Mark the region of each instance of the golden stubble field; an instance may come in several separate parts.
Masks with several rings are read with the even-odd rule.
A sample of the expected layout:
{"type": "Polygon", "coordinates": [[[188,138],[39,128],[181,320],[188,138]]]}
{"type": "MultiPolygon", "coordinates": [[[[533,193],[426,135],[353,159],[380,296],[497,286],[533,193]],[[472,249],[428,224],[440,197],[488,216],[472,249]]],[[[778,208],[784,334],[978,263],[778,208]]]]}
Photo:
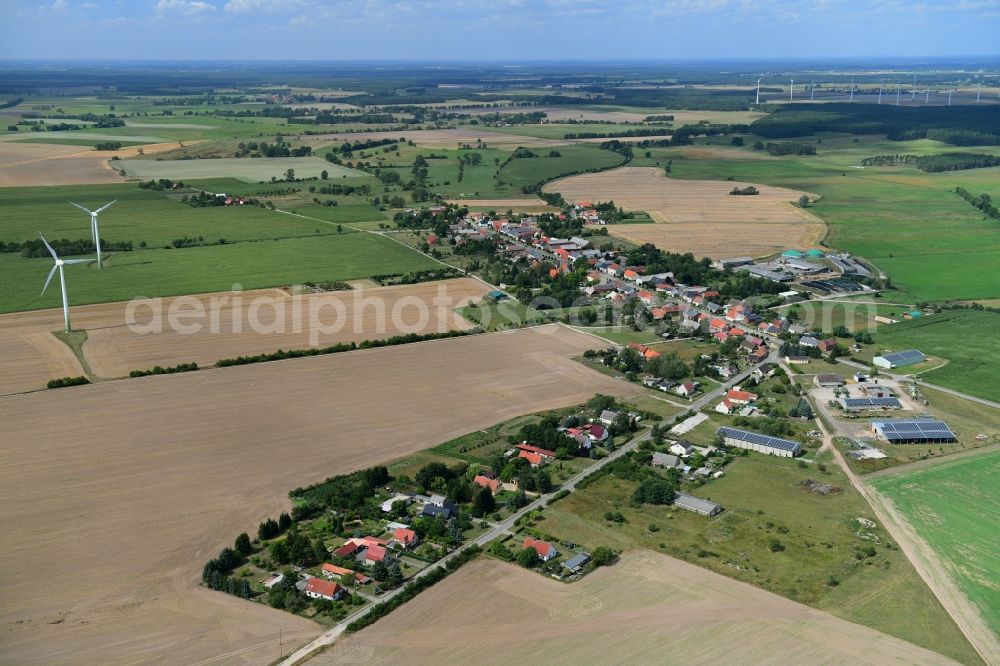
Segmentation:
{"type": "Polygon", "coordinates": [[[126,179],[109,165],[109,160],[116,156],[122,159],[136,156],[140,148],[148,155],[176,149],[177,143],[150,144],[124,148],[117,151],[99,151],[81,146],[54,144],[17,142],[9,140],[0,140],[0,187],[21,187],[116,183],[122,182],[126,179]]]}
{"type": "Polygon", "coordinates": [[[554,326],[177,375],[142,378],[0,398],[0,495],[0,533],[5,534],[0,556],[0,621],[4,659],[13,663],[192,663],[235,653],[222,663],[268,663],[277,658],[279,627],[287,650],[318,634],[318,625],[198,586],[202,565],[242,531],[254,532],[259,521],[289,508],[288,490],[337,474],[385,462],[524,413],[576,404],[598,392],[629,395],[640,389],[585,368],[570,358],[593,346],[591,337],[554,326]]]}
{"type": "Polygon", "coordinates": [[[313,666],[353,663],[457,664],[564,663],[664,664],[955,664],[946,657],[665,555],[646,551],[629,551],[615,566],[598,570],[581,581],[567,585],[497,560],[480,560],[470,564],[378,622],[335,645],[309,662],[313,666]]]}
{"type": "MultiPolygon", "coordinates": [[[[281,289],[255,290],[234,294],[208,294],[156,300],[162,326],[153,327],[153,307],[136,308],[134,317],[139,326],[135,331],[127,325],[128,304],[122,302],[74,307],[72,311],[74,329],[88,332],[82,351],[91,370],[98,378],[126,377],[130,371],[193,362],[209,367],[218,359],[372,339],[382,339],[403,333],[425,333],[467,329],[473,327],[453,310],[481,297],[489,291],[484,283],[467,277],[451,280],[389,287],[365,286],[353,290],[293,296],[281,289]],[[170,311],[178,313],[175,319],[182,327],[169,326],[170,311]],[[197,332],[184,332],[188,326],[199,324],[197,332]],[[321,326],[310,326],[310,321],[320,322],[321,326]],[[187,316],[202,311],[204,316],[187,316]]],[[[83,375],[83,370],[71,350],[50,333],[62,329],[61,308],[0,315],[0,395],[43,389],[50,378],[83,375]]]]}
{"type": "Polygon", "coordinates": [[[569,201],[613,201],[624,209],[647,211],[657,224],[614,224],[608,227],[610,233],[635,243],[652,243],[664,250],[675,252],[691,252],[698,256],[721,258],[747,255],[759,257],[787,248],[803,249],[815,246],[825,234],[825,223],[807,211],[792,205],[804,192],[755,184],[761,194],[750,196],[733,196],[728,193],[734,187],[744,187],[751,184],[737,181],[686,180],[668,178],[662,170],[654,167],[624,167],[598,173],[578,175],[553,181],[545,186],[545,191],[558,192],[569,201]]]}

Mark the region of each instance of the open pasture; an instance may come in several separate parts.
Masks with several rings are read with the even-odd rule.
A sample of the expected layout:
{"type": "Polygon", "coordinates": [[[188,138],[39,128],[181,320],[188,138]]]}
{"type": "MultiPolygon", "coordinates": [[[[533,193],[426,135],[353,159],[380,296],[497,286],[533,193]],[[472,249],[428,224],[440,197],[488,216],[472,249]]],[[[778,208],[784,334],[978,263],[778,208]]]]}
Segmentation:
{"type": "Polygon", "coordinates": [[[544,190],[559,193],[568,201],[613,201],[624,209],[646,211],[658,224],[609,225],[609,232],[636,243],[652,243],[665,250],[718,258],[742,255],[763,256],[788,247],[806,248],[817,245],[826,230],[823,223],[809,213],[792,205],[803,192],[759,185],[760,194],[753,196],[733,196],[728,193],[734,187],[746,187],[749,183],[734,181],[682,181],[666,177],[662,170],[649,167],[626,167],[606,172],[566,177],[547,184],[544,190]]]}
{"type": "Polygon", "coordinates": [[[143,180],[165,178],[180,180],[211,178],[234,178],[248,182],[258,182],[284,178],[287,169],[293,169],[297,178],[319,177],[326,170],[334,181],[368,176],[367,174],[345,167],[332,164],[318,157],[288,157],[284,158],[234,158],[178,160],[134,159],[121,161],[115,166],[121,169],[129,176],[143,180]]]}
{"type": "Polygon", "coordinates": [[[952,577],[978,610],[999,639],[1000,636],[1000,517],[996,507],[1000,504],[1000,451],[989,452],[950,461],[946,460],[911,471],[904,471],[870,480],[875,489],[887,496],[917,532],[941,558],[952,577]]]}
{"type": "Polygon", "coordinates": [[[617,565],[598,570],[570,586],[494,559],[473,562],[370,627],[338,643],[309,662],[315,666],[346,663],[390,663],[405,659],[410,664],[474,663],[675,663],[696,664],[761,663],[943,664],[955,662],[927,650],[669,557],[646,551],[628,552],[617,565]]]}
{"type": "Polygon", "coordinates": [[[528,412],[579,404],[597,392],[630,395],[639,389],[594,373],[571,359],[592,345],[592,339],[561,326],[548,327],[184,374],[153,377],[0,398],[4,464],[0,472],[4,498],[0,524],[8,545],[0,553],[0,565],[7,574],[0,583],[0,619],[4,627],[4,655],[10,661],[45,663],[195,662],[206,659],[265,664],[276,660],[278,629],[284,628],[285,648],[319,632],[317,625],[198,586],[202,565],[241,532],[289,508],[287,491],[334,475],[389,461],[528,412]],[[55,544],[72,544],[73,567],[65,566],[65,553],[55,544]]]}

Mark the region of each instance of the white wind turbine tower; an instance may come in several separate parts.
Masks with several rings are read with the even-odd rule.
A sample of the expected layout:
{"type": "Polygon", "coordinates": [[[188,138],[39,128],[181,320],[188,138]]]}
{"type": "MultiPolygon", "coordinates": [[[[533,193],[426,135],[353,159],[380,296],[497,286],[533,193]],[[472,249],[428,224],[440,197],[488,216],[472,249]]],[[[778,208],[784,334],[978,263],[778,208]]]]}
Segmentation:
{"type": "Polygon", "coordinates": [[[851,104],[853,101],[854,91],[855,85],[853,81],[851,83],[849,101],[851,104]]]}
{"type": "Polygon", "coordinates": [[[88,213],[91,218],[91,228],[93,240],[96,247],[98,268],[103,268],[102,254],[100,242],[98,222],[98,214],[118,201],[115,200],[98,209],[93,211],[73,202],[69,202],[74,206],[88,213]]]}
{"type": "Polygon", "coordinates": [[[883,88],[882,84],[880,83],[879,91],[878,96],[878,100],[877,104],[880,105],[881,103],[883,88]]]}
{"type": "Polygon", "coordinates": [[[40,234],[41,239],[47,249],[52,256],[55,263],[48,276],[41,293],[44,294],[55,273],[58,269],[60,280],[63,305],[65,331],[70,333],[71,329],[69,311],[69,305],[64,270],[64,265],[76,264],[89,262],[89,259],[70,259],[64,260],[60,258],[42,235],[40,234]]]}
{"type": "Polygon", "coordinates": [[[815,85],[814,81],[812,81],[810,87],[810,102],[814,101],[814,97],[815,85]]]}
{"type": "Polygon", "coordinates": [[[901,90],[900,83],[897,79],[897,91],[896,102],[896,106],[899,106],[900,102],[900,96],[901,90]]]}
{"type": "Polygon", "coordinates": [[[794,79],[791,79],[790,86],[790,102],[794,101],[793,100],[794,90],[794,79]]]}
{"type": "Polygon", "coordinates": [[[756,105],[760,105],[760,87],[762,79],[762,77],[760,77],[757,82],[756,101],[756,105]]]}

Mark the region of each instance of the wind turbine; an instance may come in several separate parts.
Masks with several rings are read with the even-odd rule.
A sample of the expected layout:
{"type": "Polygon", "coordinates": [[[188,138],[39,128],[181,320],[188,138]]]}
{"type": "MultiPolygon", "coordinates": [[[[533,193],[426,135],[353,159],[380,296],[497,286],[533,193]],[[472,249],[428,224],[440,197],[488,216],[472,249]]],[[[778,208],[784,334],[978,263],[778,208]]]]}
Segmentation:
{"type": "Polygon", "coordinates": [[[93,240],[96,247],[98,268],[103,268],[102,254],[99,235],[98,218],[98,214],[118,201],[115,200],[98,209],[93,211],[73,202],[69,202],[74,206],[88,213],[91,218],[91,228],[93,240]]]}
{"type": "Polygon", "coordinates": [[[950,89],[948,92],[948,106],[950,107],[951,105],[953,89],[950,89]]]}
{"type": "Polygon", "coordinates": [[[853,101],[854,91],[855,85],[853,81],[851,83],[849,101],[851,104],[853,101]]]}
{"type": "Polygon", "coordinates": [[[814,101],[814,96],[815,84],[813,81],[810,86],[810,102],[814,101]]]}
{"type": "Polygon", "coordinates": [[[899,106],[900,102],[900,96],[901,90],[900,83],[897,79],[897,91],[896,102],[896,106],[899,106]]]}
{"type": "Polygon", "coordinates": [[[881,104],[883,86],[880,84],[878,96],[878,100],[877,104],[881,104]]]}
{"type": "Polygon", "coordinates": [[[911,91],[911,102],[915,102],[916,88],[916,76],[914,73],[913,80],[913,85],[911,91]]]}
{"type": "Polygon", "coordinates": [[[760,77],[757,82],[756,101],[756,105],[760,105],[760,86],[762,78],[763,77],[760,77]]]}
{"type": "Polygon", "coordinates": [[[48,275],[46,282],[41,293],[44,294],[56,271],[58,270],[60,279],[63,305],[65,332],[70,332],[71,328],[69,312],[69,305],[65,278],[63,269],[64,265],[86,263],[90,261],[89,259],[69,259],[65,260],[60,258],[42,235],[40,234],[41,239],[48,251],[53,257],[55,264],[48,275]]]}
{"type": "Polygon", "coordinates": [[[794,79],[791,79],[790,86],[790,102],[794,101],[793,100],[794,90],[794,79]]]}
{"type": "Polygon", "coordinates": [[[980,81],[978,84],[977,91],[977,95],[976,102],[977,106],[980,102],[981,92],[982,83],[980,81]]]}

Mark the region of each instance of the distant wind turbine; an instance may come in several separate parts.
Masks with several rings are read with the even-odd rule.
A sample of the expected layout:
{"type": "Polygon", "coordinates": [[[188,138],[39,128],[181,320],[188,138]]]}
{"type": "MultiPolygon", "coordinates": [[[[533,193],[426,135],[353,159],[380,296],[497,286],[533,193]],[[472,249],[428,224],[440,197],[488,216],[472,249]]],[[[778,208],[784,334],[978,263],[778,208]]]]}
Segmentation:
{"type": "Polygon", "coordinates": [[[810,102],[814,101],[815,82],[811,82],[810,89],[810,102]]]}
{"type": "Polygon", "coordinates": [[[756,101],[756,105],[760,105],[760,87],[762,79],[762,77],[760,77],[757,82],[756,101]]]}
{"type": "Polygon", "coordinates": [[[953,89],[950,89],[948,93],[948,106],[951,106],[952,97],[953,89]]]}
{"type": "Polygon", "coordinates": [[[877,104],[881,105],[881,103],[883,88],[882,84],[880,84],[878,96],[878,100],[877,104]]]}
{"type": "Polygon", "coordinates": [[[982,84],[980,81],[978,84],[977,90],[977,94],[976,103],[978,104],[980,103],[981,91],[982,84]]]}
{"type": "Polygon", "coordinates": [[[853,81],[851,83],[850,91],[849,102],[853,102],[854,91],[855,85],[853,81]]]}
{"type": "Polygon", "coordinates": [[[103,268],[102,254],[100,242],[98,222],[98,214],[117,202],[117,199],[94,211],[92,211],[74,202],[69,202],[74,206],[88,213],[91,218],[91,228],[93,241],[96,247],[98,267],[103,268]]]}
{"type": "Polygon", "coordinates": [[[46,282],[41,293],[44,294],[56,271],[58,270],[60,279],[63,305],[65,331],[70,333],[71,329],[69,310],[69,305],[63,265],[86,263],[90,261],[89,259],[61,259],[44,237],[40,234],[41,239],[48,251],[53,257],[55,264],[48,275],[46,282]]]}
{"type": "Polygon", "coordinates": [[[896,106],[899,106],[900,102],[900,96],[901,90],[900,83],[897,79],[897,91],[896,102],[896,106]]]}
{"type": "Polygon", "coordinates": [[[925,98],[925,104],[928,104],[929,102],[929,91],[930,93],[929,87],[926,91],[925,98]]]}
{"type": "Polygon", "coordinates": [[[913,84],[911,92],[911,102],[915,101],[916,87],[916,76],[914,73],[913,80],[913,84]]]}
{"type": "Polygon", "coordinates": [[[790,86],[790,102],[793,101],[794,89],[794,79],[791,79],[790,86]]]}

